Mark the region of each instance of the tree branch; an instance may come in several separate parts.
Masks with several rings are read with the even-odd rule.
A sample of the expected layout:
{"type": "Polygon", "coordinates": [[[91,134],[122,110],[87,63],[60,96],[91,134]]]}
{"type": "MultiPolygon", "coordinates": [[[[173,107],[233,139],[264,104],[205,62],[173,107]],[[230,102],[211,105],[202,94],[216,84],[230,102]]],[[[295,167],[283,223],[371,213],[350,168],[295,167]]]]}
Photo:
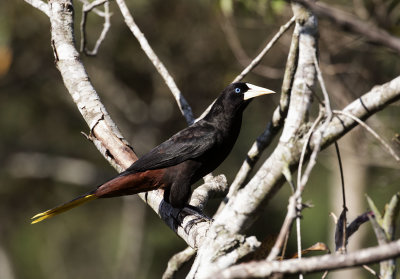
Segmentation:
{"type": "MultiPolygon", "coordinates": [[[[91,82],[89,77],[80,59],[79,54],[75,47],[73,24],[73,10],[72,0],[51,0],[49,3],[49,11],[51,26],[51,41],[55,58],[56,65],[62,76],[65,85],[72,98],[89,127],[92,133],[88,137],[94,143],[101,153],[118,171],[122,171],[131,165],[137,158],[136,154],[123,137],[107,112],[91,82]]],[[[163,190],[157,190],[139,194],[139,195],[164,221],[167,225],[181,237],[193,248],[197,248],[202,242],[210,224],[206,221],[200,223],[197,216],[189,215],[184,218],[180,224],[177,224],[176,217],[179,213],[176,209],[172,207],[167,203],[163,201],[163,190]],[[189,230],[184,228],[194,220],[198,220],[195,224],[191,225],[189,230]]]]}
{"type": "Polygon", "coordinates": [[[175,274],[180,270],[182,266],[193,258],[196,254],[196,250],[192,249],[191,247],[187,247],[187,248],[171,257],[169,261],[168,260],[168,265],[162,277],[162,279],[170,279],[175,278],[175,274]]]}
{"type": "MultiPolygon", "coordinates": [[[[359,266],[378,262],[396,257],[400,257],[400,239],[387,244],[364,249],[344,255],[339,255],[339,254],[319,256],[308,258],[304,258],[300,260],[296,259],[281,261],[275,261],[271,262],[267,261],[253,262],[243,264],[230,267],[218,273],[218,278],[265,278],[275,274],[298,274],[313,273],[328,270],[334,270],[343,268],[359,266]]],[[[216,278],[215,275],[208,278],[216,278]]]]}
{"type": "MultiPolygon", "coordinates": [[[[238,37],[237,32],[232,23],[232,19],[230,15],[224,15],[220,17],[220,24],[226,38],[226,40],[231,50],[239,64],[244,67],[248,66],[251,62],[251,60],[244,49],[238,37]]],[[[252,72],[261,76],[265,77],[269,79],[281,79],[282,75],[282,70],[280,69],[265,65],[259,65],[253,69],[252,72]]]]}
{"type": "Polygon", "coordinates": [[[231,239],[237,234],[242,233],[257,217],[257,212],[273,185],[282,185],[282,172],[294,161],[298,160],[298,152],[297,135],[301,133],[311,100],[312,90],[315,80],[315,71],[313,55],[316,51],[316,33],[317,22],[315,17],[307,12],[302,11],[302,7],[296,7],[294,11],[299,32],[299,55],[291,93],[291,100],[285,125],[280,139],[280,143],[271,156],[247,185],[229,200],[225,207],[220,211],[210,229],[203,246],[198,250],[198,255],[187,278],[204,278],[216,271],[235,263],[237,259],[235,253],[226,250],[227,246],[232,247],[231,239]],[[297,153],[297,157],[292,156],[297,153]]]}
{"type": "Polygon", "coordinates": [[[376,138],[381,144],[388,153],[398,162],[400,161],[400,159],[398,155],[396,153],[384,139],[377,133],[365,123],[356,117],[351,114],[347,113],[348,112],[334,110],[333,113],[344,115],[351,118],[364,128],[376,138]]]}
{"type": "Polygon", "coordinates": [[[27,3],[36,8],[44,13],[48,16],[49,16],[49,9],[48,4],[41,0],[23,0],[27,3]]]}
{"type": "Polygon", "coordinates": [[[234,196],[243,185],[248,178],[251,171],[259,159],[262,153],[269,145],[282,127],[288,110],[290,97],[295,73],[297,68],[298,52],[299,29],[297,25],[296,25],[293,32],[291,44],[286,65],[284,77],[281,90],[280,104],[275,110],[271,121],[267,124],[266,128],[262,134],[258,136],[256,140],[251,147],[247,154],[246,159],[243,163],[229,189],[229,191],[225,199],[221,204],[218,212],[223,208],[230,198],[234,196]]]}
{"type": "MultiPolygon", "coordinates": [[[[375,113],[392,103],[400,99],[400,75],[392,80],[382,85],[376,86],[356,100],[351,103],[342,110],[344,112],[352,115],[359,119],[364,120],[375,113]]],[[[323,149],[341,137],[358,124],[353,118],[336,116],[332,119],[325,132],[322,143],[323,149]]],[[[313,146],[315,140],[313,136],[311,140],[311,146],[313,146]]]]}
{"type": "Polygon", "coordinates": [[[164,65],[157,56],[151,47],[144,35],[136,24],[124,0],[116,0],[119,7],[127,25],[140,44],[142,49],[151,61],[169,88],[173,95],[176,101],[181,112],[184,116],[188,124],[194,123],[194,119],[193,114],[191,108],[184,97],[181,93],[176,84],[174,80],[164,65]]]}
{"type": "Polygon", "coordinates": [[[400,53],[400,39],[396,37],[391,35],[386,31],[375,26],[362,21],[357,19],[354,15],[348,14],[335,8],[330,7],[324,3],[307,0],[295,0],[294,2],[300,3],[309,9],[319,17],[324,17],[331,21],[336,25],[340,27],[345,30],[361,35],[370,41],[385,46],[394,50],[398,53],[400,53]]]}
{"type": "Polygon", "coordinates": [[[80,51],[85,53],[86,55],[93,56],[97,55],[99,47],[104,40],[109,30],[111,25],[110,20],[111,14],[109,10],[109,0],[98,0],[88,3],[84,3],[82,10],[82,17],[80,26],[81,32],[81,42],[80,51]],[[98,38],[92,51],[88,50],[86,46],[87,42],[86,41],[86,22],[89,11],[90,12],[100,5],[104,5],[104,14],[100,16],[104,17],[104,21],[103,28],[100,34],[99,38],[98,38]]]}
{"type": "Polygon", "coordinates": [[[233,82],[237,82],[241,80],[253,69],[260,63],[262,59],[265,55],[277,41],[292,25],[295,21],[295,17],[292,17],[286,24],[281,26],[279,30],[263,49],[251,62],[233,81],[233,82]]]}

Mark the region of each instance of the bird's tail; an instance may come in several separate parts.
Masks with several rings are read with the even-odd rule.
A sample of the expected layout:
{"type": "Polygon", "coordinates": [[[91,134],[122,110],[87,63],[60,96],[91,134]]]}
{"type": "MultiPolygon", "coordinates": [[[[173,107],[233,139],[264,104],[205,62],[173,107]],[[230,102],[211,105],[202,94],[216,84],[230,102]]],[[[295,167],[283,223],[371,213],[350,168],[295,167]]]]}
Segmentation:
{"type": "Polygon", "coordinates": [[[61,213],[71,209],[89,201],[93,200],[97,198],[94,194],[87,194],[82,196],[81,196],[74,199],[64,204],[54,208],[38,214],[32,217],[31,219],[35,219],[30,224],[34,224],[42,221],[48,218],[50,218],[61,213]]]}

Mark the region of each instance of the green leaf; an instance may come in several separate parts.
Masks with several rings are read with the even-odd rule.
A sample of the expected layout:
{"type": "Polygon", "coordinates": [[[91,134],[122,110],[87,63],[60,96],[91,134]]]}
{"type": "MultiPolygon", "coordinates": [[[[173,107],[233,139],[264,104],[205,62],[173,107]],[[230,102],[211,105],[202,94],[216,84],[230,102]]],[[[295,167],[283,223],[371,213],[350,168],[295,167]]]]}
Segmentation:
{"type": "Polygon", "coordinates": [[[366,194],[367,201],[371,210],[372,210],[375,216],[375,219],[379,225],[380,226],[382,226],[383,221],[381,213],[379,211],[374,203],[370,197],[366,194]]]}
{"type": "Polygon", "coordinates": [[[392,240],[394,236],[394,232],[395,222],[400,211],[400,192],[397,192],[392,198],[389,204],[386,205],[386,208],[385,213],[383,219],[382,226],[389,240],[392,240]]]}

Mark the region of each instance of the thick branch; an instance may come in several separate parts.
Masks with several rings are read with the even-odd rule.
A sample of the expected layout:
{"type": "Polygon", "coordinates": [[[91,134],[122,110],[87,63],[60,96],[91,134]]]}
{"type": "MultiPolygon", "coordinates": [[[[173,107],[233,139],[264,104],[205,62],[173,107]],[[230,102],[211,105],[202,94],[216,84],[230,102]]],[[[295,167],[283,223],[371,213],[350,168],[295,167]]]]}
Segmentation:
{"type": "MultiPolygon", "coordinates": [[[[86,72],[75,46],[73,28],[73,9],[72,0],[53,0],[49,2],[49,10],[51,25],[52,44],[55,58],[55,63],[61,74],[67,89],[77,106],[80,112],[90,128],[91,134],[89,137],[95,144],[104,157],[119,171],[125,169],[138,159],[133,151],[121,134],[104,107],[86,72]]],[[[176,218],[172,217],[177,215],[176,209],[172,208],[168,203],[163,202],[163,195],[162,191],[153,191],[138,195],[155,210],[167,224],[193,248],[197,248],[202,242],[209,226],[209,222],[198,222],[192,225],[189,230],[185,230],[184,228],[188,222],[199,217],[188,215],[180,225],[176,224],[176,218]]]]}
{"type": "Polygon", "coordinates": [[[267,125],[263,133],[259,135],[248,152],[247,156],[230,187],[229,191],[224,202],[220,205],[225,205],[228,200],[239,190],[248,178],[251,171],[259,159],[262,153],[269,145],[282,127],[288,110],[290,95],[297,66],[298,52],[298,46],[299,28],[296,26],[292,36],[292,40],[286,65],[284,77],[282,84],[280,101],[279,105],[275,110],[271,121],[267,125]]]}
{"type": "Polygon", "coordinates": [[[314,54],[316,50],[316,33],[317,22],[315,17],[307,12],[302,11],[300,6],[295,11],[297,28],[299,28],[298,61],[291,93],[291,99],[285,124],[279,145],[264,165],[247,185],[229,200],[226,205],[217,216],[211,227],[204,245],[199,249],[197,258],[188,277],[204,278],[216,271],[235,263],[237,259],[231,251],[225,251],[225,246],[232,247],[230,241],[234,235],[241,233],[255,220],[256,212],[273,186],[281,184],[283,170],[289,166],[290,162],[298,160],[299,147],[297,141],[302,129],[309,107],[315,79],[314,54]]]}
{"type": "MultiPolygon", "coordinates": [[[[376,86],[344,108],[343,111],[363,120],[374,114],[390,104],[400,99],[400,76],[380,86],[376,86]]],[[[323,140],[323,149],[344,135],[351,129],[357,125],[357,123],[354,119],[344,116],[337,116],[332,119],[325,132],[323,140]]],[[[311,139],[311,145],[313,146],[315,139],[311,139]]]]}
{"type": "MultiPolygon", "coordinates": [[[[267,261],[254,262],[233,266],[218,273],[218,278],[265,278],[274,274],[300,274],[318,272],[328,270],[334,270],[343,268],[359,266],[378,262],[396,257],[400,257],[400,240],[398,240],[387,244],[365,249],[343,255],[336,254],[332,255],[319,256],[308,258],[304,258],[300,260],[296,259],[283,261],[275,261],[271,262],[267,261]]],[[[208,278],[215,278],[217,277],[211,276],[208,278]]]]}

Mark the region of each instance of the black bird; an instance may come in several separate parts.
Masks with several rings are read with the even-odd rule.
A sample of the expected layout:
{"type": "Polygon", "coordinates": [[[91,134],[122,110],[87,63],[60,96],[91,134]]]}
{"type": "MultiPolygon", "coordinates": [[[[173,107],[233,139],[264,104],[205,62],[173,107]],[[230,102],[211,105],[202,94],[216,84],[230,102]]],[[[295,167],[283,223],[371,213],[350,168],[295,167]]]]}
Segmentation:
{"type": "Polygon", "coordinates": [[[191,185],[212,171],[221,164],[228,155],[236,142],[241,127],[243,111],[253,98],[261,95],[275,93],[271,90],[245,83],[238,82],[231,84],[223,90],[204,117],[174,135],[169,139],[153,149],[136,161],[122,173],[88,193],[62,205],[38,214],[32,217],[32,224],[36,223],[94,199],[130,195],[157,189],[164,189],[164,199],[176,208],[183,208],[191,195],[191,185]]]}

